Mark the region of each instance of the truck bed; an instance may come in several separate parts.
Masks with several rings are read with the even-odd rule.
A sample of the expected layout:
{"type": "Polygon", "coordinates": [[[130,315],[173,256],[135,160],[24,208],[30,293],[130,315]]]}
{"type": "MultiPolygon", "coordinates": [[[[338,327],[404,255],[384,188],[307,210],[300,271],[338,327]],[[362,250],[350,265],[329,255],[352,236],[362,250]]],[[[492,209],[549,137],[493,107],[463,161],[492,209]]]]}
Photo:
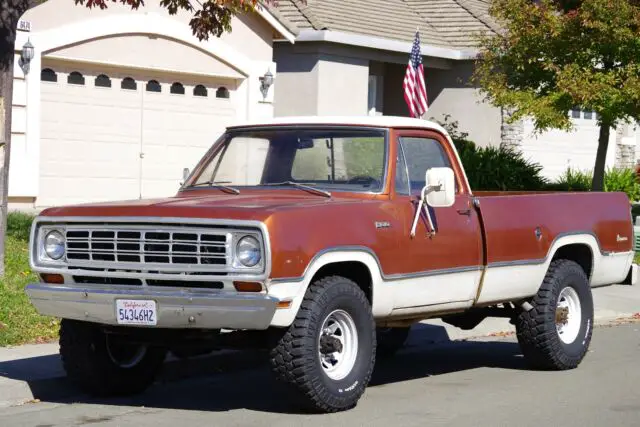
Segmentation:
{"type": "Polygon", "coordinates": [[[474,194],[479,203],[481,225],[483,229],[484,261],[486,272],[478,302],[494,301],[500,293],[506,299],[524,295],[537,288],[544,278],[557,247],[568,244],[581,248],[583,255],[581,264],[589,271],[592,286],[620,283],[624,280],[633,260],[633,231],[630,220],[630,206],[625,193],[610,193],[588,192],[581,193],[549,192],[478,192],[474,194]]]}

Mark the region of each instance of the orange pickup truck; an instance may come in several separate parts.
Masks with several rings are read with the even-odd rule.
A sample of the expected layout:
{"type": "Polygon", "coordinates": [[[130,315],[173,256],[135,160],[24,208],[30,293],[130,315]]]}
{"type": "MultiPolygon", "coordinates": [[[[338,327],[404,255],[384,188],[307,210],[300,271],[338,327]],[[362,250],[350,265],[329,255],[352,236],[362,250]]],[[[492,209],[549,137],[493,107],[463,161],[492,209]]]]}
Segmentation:
{"type": "Polygon", "coordinates": [[[593,328],[592,287],[620,283],[635,283],[637,276],[632,247],[633,233],[629,200],[624,193],[493,193],[472,191],[451,139],[442,127],[428,121],[394,117],[297,117],[230,126],[205,155],[173,197],[48,208],[34,221],[30,245],[30,264],[41,280],[25,290],[40,313],[61,318],[60,353],[69,378],[95,395],[119,395],[140,392],[152,383],[169,350],[181,358],[222,348],[268,348],[274,374],[294,391],[301,401],[317,411],[332,412],[353,408],[366,390],[377,357],[390,356],[402,346],[413,323],[435,317],[463,329],[472,329],[489,315],[512,319],[523,354],[533,368],[563,370],[577,367],[589,349],[593,328]]]}

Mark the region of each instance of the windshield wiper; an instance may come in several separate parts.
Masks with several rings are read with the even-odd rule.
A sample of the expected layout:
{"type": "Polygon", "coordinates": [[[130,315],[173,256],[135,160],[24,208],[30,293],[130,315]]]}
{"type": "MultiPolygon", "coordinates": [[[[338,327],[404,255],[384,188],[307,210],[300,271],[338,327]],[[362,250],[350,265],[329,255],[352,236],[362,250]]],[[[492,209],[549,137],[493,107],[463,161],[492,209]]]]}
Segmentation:
{"type": "Polygon", "coordinates": [[[194,184],[188,187],[198,187],[207,186],[219,188],[225,190],[226,190],[235,194],[240,194],[240,190],[237,189],[229,186],[224,185],[222,184],[229,183],[231,182],[229,181],[206,181],[208,182],[203,182],[194,184]]]}
{"type": "Polygon", "coordinates": [[[329,198],[332,196],[330,192],[318,189],[308,185],[292,181],[285,181],[277,183],[272,183],[260,184],[267,186],[279,186],[288,185],[292,186],[322,195],[329,198]]]}

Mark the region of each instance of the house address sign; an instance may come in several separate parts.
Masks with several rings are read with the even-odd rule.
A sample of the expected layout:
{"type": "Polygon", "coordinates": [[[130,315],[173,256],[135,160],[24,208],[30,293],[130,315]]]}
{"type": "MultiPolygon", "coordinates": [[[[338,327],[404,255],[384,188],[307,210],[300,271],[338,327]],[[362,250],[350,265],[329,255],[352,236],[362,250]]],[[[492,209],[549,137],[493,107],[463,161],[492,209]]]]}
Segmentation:
{"type": "Polygon", "coordinates": [[[20,20],[18,21],[17,30],[19,31],[23,31],[30,32],[31,30],[31,23],[30,21],[20,20]]]}

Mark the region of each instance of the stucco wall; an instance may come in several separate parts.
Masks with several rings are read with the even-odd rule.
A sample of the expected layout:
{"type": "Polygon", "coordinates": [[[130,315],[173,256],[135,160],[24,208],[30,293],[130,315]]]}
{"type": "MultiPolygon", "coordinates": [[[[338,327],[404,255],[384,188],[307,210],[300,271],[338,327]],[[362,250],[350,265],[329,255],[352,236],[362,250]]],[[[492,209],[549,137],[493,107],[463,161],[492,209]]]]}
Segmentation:
{"type": "Polygon", "coordinates": [[[340,56],[319,52],[298,51],[294,48],[281,47],[274,51],[274,60],[278,65],[278,75],[277,88],[275,92],[275,116],[297,115],[367,115],[367,104],[369,65],[369,61],[364,59],[340,56]]]}
{"type": "Polygon", "coordinates": [[[322,115],[367,115],[367,109],[369,65],[369,61],[362,59],[323,54],[320,58],[318,65],[319,70],[318,75],[319,80],[318,91],[318,107],[317,114],[322,115]]]}
{"type": "Polygon", "coordinates": [[[501,124],[500,110],[482,101],[477,89],[470,86],[469,82],[473,71],[473,61],[468,61],[453,62],[452,70],[439,70],[430,68],[425,70],[425,77],[429,102],[429,110],[425,116],[427,119],[432,117],[438,120],[443,120],[446,114],[451,114],[451,120],[457,120],[459,124],[459,129],[469,133],[469,138],[481,146],[494,145],[499,145],[501,140],[500,128],[501,124]]]}
{"type": "Polygon", "coordinates": [[[318,76],[318,53],[308,53],[298,52],[287,47],[278,47],[274,52],[274,61],[278,66],[277,84],[274,93],[274,116],[307,115],[317,114],[318,94],[317,86],[318,76]]]}
{"type": "Polygon", "coordinates": [[[128,35],[102,38],[54,50],[48,53],[47,57],[103,63],[116,64],[124,66],[147,69],[161,70],[165,72],[184,72],[185,64],[188,64],[189,73],[239,78],[244,77],[238,71],[216,58],[194,47],[165,37],[154,35],[128,35]],[[149,55],[148,52],[162,52],[162,55],[149,55]]]}
{"type": "MultiPolygon", "coordinates": [[[[133,10],[128,6],[117,3],[108,2],[108,8],[104,10],[90,9],[66,0],[48,0],[48,1],[28,11],[21,18],[32,23],[32,31],[42,31],[78,21],[100,18],[106,15],[119,14],[141,14],[145,15],[156,14],[179,21],[188,28],[192,13],[181,11],[171,16],[166,9],[160,6],[160,0],[148,0],[137,10],[133,10]]],[[[223,42],[232,46],[241,53],[257,61],[272,61],[272,38],[273,31],[269,24],[256,15],[233,17],[231,24],[233,30],[229,33],[225,32],[219,39],[223,42]]]]}

